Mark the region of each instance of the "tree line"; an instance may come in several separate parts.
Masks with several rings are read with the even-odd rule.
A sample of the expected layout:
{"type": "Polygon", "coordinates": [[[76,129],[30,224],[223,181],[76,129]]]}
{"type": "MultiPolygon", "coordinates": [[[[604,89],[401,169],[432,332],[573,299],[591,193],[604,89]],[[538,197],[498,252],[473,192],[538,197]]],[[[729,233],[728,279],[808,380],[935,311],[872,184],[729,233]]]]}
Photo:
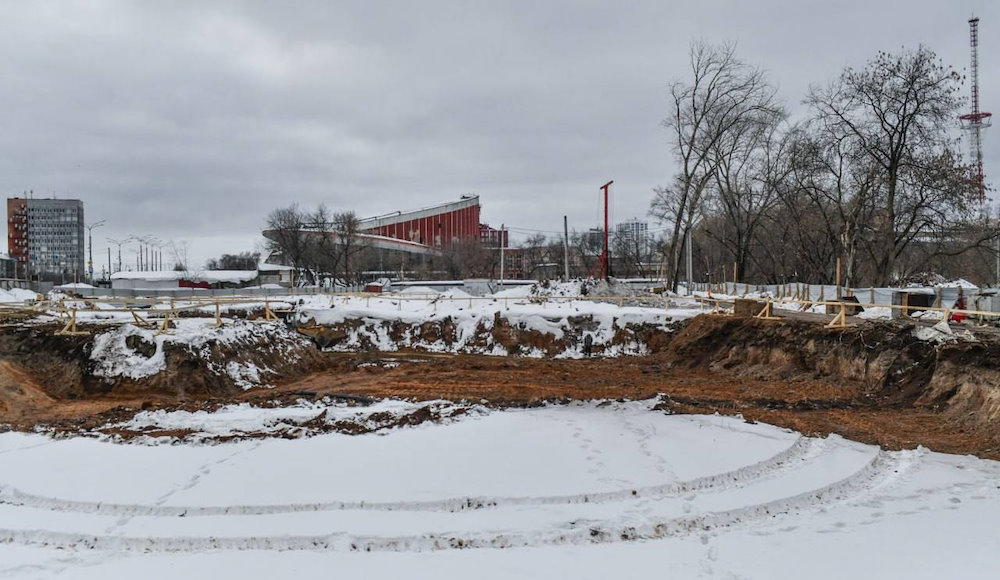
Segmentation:
{"type": "MultiPolygon", "coordinates": [[[[998,224],[976,200],[981,185],[970,165],[963,161],[955,134],[963,78],[926,47],[878,53],[862,69],[845,68],[834,80],[810,86],[794,119],[764,70],[738,58],[734,45],[695,42],[690,46],[687,73],[669,84],[668,113],[664,120],[676,172],[668,183],[654,190],[649,214],[661,224],[662,238],[615,236],[611,248],[613,274],[620,276],[663,277],[673,289],[688,275],[688,256],[695,281],[732,280],[751,283],[833,283],[839,261],[843,283],[855,286],[895,284],[927,271],[984,282],[993,280],[998,224]]],[[[352,211],[333,212],[322,205],[311,211],[294,204],[273,210],[267,218],[266,250],[303,272],[306,283],[319,283],[322,276],[353,285],[374,274],[397,272],[424,278],[497,278],[500,274],[500,252],[476,240],[460,240],[424,257],[375,250],[359,235],[361,223],[352,211]]],[[[563,276],[568,258],[570,277],[584,277],[592,273],[604,242],[592,231],[572,233],[565,252],[563,236],[531,235],[505,257],[505,272],[536,278],[563,276]]]]}
{"type": "Polygon", "coordinates": [[[998,231],[976,199],[980,184],[970,166],[963,162],[954,130],[959,112],[962,77],[924,46],[894,54],[880,52],[860,70],[847,68],[832,82],[812,86],[805,97],[803,118],[793,121],[764,71],[737,58],[734,46],[694,42],[689,50],[689,75],[669,85],[669,114],[664,121],[677,171],[670,184],[655,189],[650,213],[668,228],[661,248],[665,278],[674,289],[686,275],[685,256],[689,239],[695,280],[731,278],[734,265],[739,282],[774,283],[792,280],[815,283],[831,283],[839,258],[845,284],[885,286],[927,269],[991,280],[992,246],[998,231]]]}
{"type": "Polygon", "coordinates": [[[266,219],[265,251],[280,257],[285,263],[298,269],[303,283],[316,284],[327,282],[344,285],[352,285],[360,282],[365,265],[359,256],[369,247],[357,234],[361,233],[360,221],[353,211],[332,212],[323,203],[311,212],[294,203],[286,207],[276,208],[269,213],[266,219]]]}

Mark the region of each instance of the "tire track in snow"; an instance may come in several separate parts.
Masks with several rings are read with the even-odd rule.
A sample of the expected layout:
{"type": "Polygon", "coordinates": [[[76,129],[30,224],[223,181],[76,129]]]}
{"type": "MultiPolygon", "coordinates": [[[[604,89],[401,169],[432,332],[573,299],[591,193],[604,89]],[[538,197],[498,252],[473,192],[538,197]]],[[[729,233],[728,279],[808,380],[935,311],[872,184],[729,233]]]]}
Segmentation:
{"type": "Polygon", "coordinates": [[[766,521],[788,514],[816,510],[854,499],[885,485],[918,462],[920,452],[891,452],[879,451],[864,467],[843,479],[802,493],[761,503],[688,517],[634,522],[569,522],[565,528],[524,531],[488,531],[468,533],[434,533],[396,537],[353,535],[346,533],[305,536],[284,535],[245,537],[148,537],[102,536],[40,530],[16,530],[0,529],[0,543],[12,543],[69,549],[158,552],[183,552],[217,550],[234,550],[409,551],[425,551],[453,549],[532,547],[558,545],[611,543],[680,536],[766,521]]]}
{"type": "MultiPolygon", "coordinates": [[[[788,448],[762,461],[725,472],[703,476],[684,481],[599,492],[547,496],[463,497],[421,501],[372,502],[358,501],[337,501],[291,504],[217,506],[184,506],[162,505],[170,496],[194,486],[204,473],[196,474],[189,483],[164,495],[154,504],[124,504],[73,500],[29,494],[13,488],[0,485],[0,504],[58,511],[121,516],[175,516],[262,515],[289,513],[351,510],[460,512],[510,506],[563,505],[616,502],[673,497],[691,493],[721,491],[753,481],[776,475],[818,457],[827,446],[826,439],[800,437],[788,448]]],[[[219,464],[232,459],[244,450],[214,463],[219,464]]]]}

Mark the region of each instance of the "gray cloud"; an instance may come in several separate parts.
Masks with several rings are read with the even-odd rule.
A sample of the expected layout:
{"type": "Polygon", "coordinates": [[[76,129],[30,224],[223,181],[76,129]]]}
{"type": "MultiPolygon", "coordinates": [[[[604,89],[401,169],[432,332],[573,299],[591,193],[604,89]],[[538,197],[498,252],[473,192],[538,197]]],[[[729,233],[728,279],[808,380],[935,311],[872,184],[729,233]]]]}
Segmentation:
{"type": "MultiPolygon", "coordinates": [[[[311,207],[321,202],[369,215],[451,200],[468,191],[481,194],[485,220],[525,229],[558,230],[564,213],[576,229],[597,225],[599,185],[615,178],[613,206],[617,220],[645,214],[654,186],[667,182],[674,169],[660,120],[666,115],[666,82],[684,74],[689,40],[737,41],[742,58],[765,67],[794,111],[810,83],[825,82],[847,65],[862,66],[875,52],[924,43],[957,68],[968,67],[966,19],[974,8],[982,18],[982,81],[985,108],[1000,109],[1000,63],[994,58],[1000,10],[987,2],[703,2],[698,4],[666,2],[426,2],[217,2],[111,2],[7,3],[0,27],[0,190],[9,196],[31,188],[40,196],[81,197],[90,220],[108,219],[94,254],[104,256],[105,238],[137,233],[190,242],[194,260],[252,247],[268,210],[295,201],[311,207]]],[[[987,169],[1000,174],[1000,151],[987,139],[987,169]]]]}

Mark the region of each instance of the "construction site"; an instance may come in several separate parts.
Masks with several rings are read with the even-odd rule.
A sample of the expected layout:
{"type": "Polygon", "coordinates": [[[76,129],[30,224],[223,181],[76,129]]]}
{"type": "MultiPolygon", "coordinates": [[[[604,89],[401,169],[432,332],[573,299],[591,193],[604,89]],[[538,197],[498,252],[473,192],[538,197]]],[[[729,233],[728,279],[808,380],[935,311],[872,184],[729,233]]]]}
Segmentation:
{"type": "MultiPolygon", "coordinates": [[[[938,298],[932,305],[874,304],[859,300],[808,298],[817,288],[727,294],[721,285],[678,297],[598,281],[521,286],[486,295],[416,288],[378,294],[295,294],[178,299],[54,298],[4,306],[0,337],[0,415],[3,427],[0,545],[20,547],[29,555],[54,548],[82,553],[103,570],[126,554],[190,555],[283,552],[400,552],[415,554],[455,549],[627,543],[672,537],[671,550],[699,541],[714,545],[745,533],[762,533],[826,509],[837,518],[886,494],[937,501],[920,479],[939,472],[948,453],[1000,460],[1000,333],[995,312],[956,308],[959,293],[974,303],[980,292],[947,287],[921,295],[938,298]],[[114,486],[68,486],[27,476],[74,463],[66,453],[79,446],[99,445],[78,457],[100,471],[129,449],[135,450],[114,486]],[[291,476],[261,487],[232,484],[279,465],[291,476]],[[189,475],[148,480],[169,448],[181,454],[161,465],[189,475]],[[306,449],[333,444],[330,466],[299,457],[306,449]],[[531,460],[545,457],[568,470],[563,484],[531,460]],[[185,467],[189,453],[216,455],[193,473],[185,467]],[[415,476],[431,492],[413,495],[397,484],[415,476]],[[293,445],[272,459],[251,459],[282,440],[293,445]],[[700,444],[712,459],[683,467],[700,444]],[[419,442],[429,436],[443,455],[427,454],[419,442]],[[610,439],[635,431],[638,447],[610,439]],[[723,499],[734,499],[698,507],[695,497],[723,499]],[[473,463],[486,480],[462,475],[473,463]],[[404,522],[422,514],[435,516],[419,525],[404,522]],[[379,448],[356,458],[356,445],[379,448]],[[775,488],[753,500],[755,486],[775,488]],[[914,496],[892,488],[918,485],[914,496]],[[645,476],[626,465],[648,465],[645,476]],[[382,483],[353,488],[372,477],[382,483]],[[508,475],[496,471],[503,455],[508,475]],[[30,459],[33,471],[17,467],[30,459]]],[[[995,462],[967,465],[963,474],[986,472],[951,489],[971,510],[996,505],[995,462]]],[[[99,477],[95,471],[73,468],[78,477],[99,477]]],[[[691,566],[712,559],[698,549],[691,566]]]]}
{"type": "MultiPolygon", "coordinates": [[[[149,410],[214,410],[229,404],[277,405],[332,396],[346,398],[472,401],[499,408],[532,406],[575,400],[638,400],[665,395],[664,406],[675,412],[725,413],[818,434],[833,433],[892,448],[923,446],[943,451],[1000,458],[997,425],[1000,415],[995,362],[1000,336],[997,312],[949,307],[925,305],[882,305],[804,297],[744,298],[705,291],[691,298],[671,298],[614,286],[617,295],[566,295],[534,286],[514,290],[522,295],[473,297],[460,291],[432,295],[311,295],[124,302],[112,299],[42,301],[32,307],[5,307],[2,345],[4,389],[0,390],[0,408],[6,428],[30,431],[113,433],[121,437],[160,436],[156,431],[130,431],[108,426],[149,410]]],[[[910,291],[903,296],[934,296],[910,291]]]]}
{"type": "MultiPolygon", "coordinates": [[[[93,231],[114,219],[84,220],[83,200],[27,195],[8,199],[8,250],[0,292],[0,578],[262,578],[327,574],[367,578],[930,578],[995,576],[1000,510],[1000,223],[987,177],[983,138],[993,116],[980,106],[979,17],[968,19],[970,69],[955,70],[922,42],[813,83],[788,107],[768,69],[739,59],[736,42],[691,41],[665,92],[670,169],[641,201],[646,218],[616,219],[617,200],[634,216],[637,166],[648,165],[625,144],[645,138],[620,115],[593,140],[580,139],[568,128],[590,122],[614,97],[623,110],[633,86],[581,101],[587,122],[558,115],[583,93],[568,89],[534,120],[520,104],[501,130],[486,123],[527,90],[602,64],[604,53],[544,75],[491,77],[472,107],[435,90],[440,83],[459,95],[463,80],[420,67],[474,51],[486,30],[423,54],[420,66],[389,65],[426,41],[419,14],[405,14],[403,43],[299,45],[298,34],[324,20],[311,13],[294,25],[296,43],[270,35],[274,13],[261,22],[231,13],[212,19],[195,33],[246,47],[230,86],[254,101],[247,111],[223,89],[218,97],[237,120],[210,124],[264,148],[247,152],[187,130],[184,116],[113,110],[101,118],[126,133],[169,129],[170,152],[139,146],[143,180],[123,172],[106,186],[142,190],[157,175],[192,175],[191,199],[172,182],[157,203],[126,202],[168,224],[176,205],[209,244],[244,244],[195,267],[185,243],[166,243],[153,234],[107,237],[106,269],[95,275],[93,231]],[[385,117],[352,134],[359,108],[318,122],[332,105],[307,103],[314,92],[332,103],[363,101],[385,117]],[[479,193],[427,204],[470,178],[491,189],[499,229],[484,222],[479,193]],[[530,146],[558,147],[598,199],[579,203],[576,176],[530,146]],[[387,79],[407,79],[410,116],[391,108],[393,90],[363,93],[387,79]],[[214,185],[232,197],[222,212],[195,182],[207,158],[214,185]],[[604,226],[570,231],[571,199],[593,215],[604,226]],[[154,164],[191,147],[199,162],[164,168],[154,164]],[[252,222],[253,247],[224,227],[252,222]],[[527,177],[532,162],[545,167],[543,188],[527,177]],[[378,215],[359,219],[347,201],[378,215]],[[281,105],[263,97],[289,89],[281,105]],[[472,126],[476,139],[452,142],[472,126]]],[[[530,46],[531,25],[474,10],[463,26],[487,21],[504,32],[474,66],[451,65],[465,77],[512,45],[530,46]]],[[[516,70],[564,51],[562,43],[516,54],[516,70]]],[[[184,69],[222,49],[205,42],[184,54],[184,69]]],[[[577,32],[615,26],[607,12],[577,32]]],[[[562,27],[582,26],[560,10],[550,18],[562,27]]],[[[604,73],[638,66],[631,52],[604,73]]],[[[192,88],[170,98],[207,104],[192,88]]],[[[189,85],[227,76],[213,67],[189,85]]],[[[352,32],[363,16],[343,12],[352,32]]],[[[839,18],[809,11],[809,21],[839,18]]],[[[643,32],[635,22],[619,38],[643,32]]]]}

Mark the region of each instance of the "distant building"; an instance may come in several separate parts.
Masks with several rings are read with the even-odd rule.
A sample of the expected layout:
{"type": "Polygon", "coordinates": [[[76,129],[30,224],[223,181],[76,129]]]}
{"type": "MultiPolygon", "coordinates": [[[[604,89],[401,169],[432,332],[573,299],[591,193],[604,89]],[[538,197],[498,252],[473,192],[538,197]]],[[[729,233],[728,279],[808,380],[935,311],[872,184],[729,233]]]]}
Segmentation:
{"type": "Polygon", "coordinates": [[[648,222],[634,218],[617,224],[616,223],[615,236],[619,244],[625,243],[630,252],[642,258],[648,257],[651,252],[652,246],[652,242],[649,231],[648,222]]]}
{"type": "Polygon", "coordinates": [[[8,253],[16,264],[19,275],[34,276],[40,274],[44,275],[83,278],[85,274],[84,212],[82,200],[21,198],[7,199],[8,253]]]}
{"type": "Polygon", "coordinates": [[[6,255],[0,254],[0,278],[3,278],[7,279],[15,277],[15,273],[16,261],[12,258],[6,255]]]}
{"type": "MultiPolygon", "coordinates": [[[[360,220],[358,233],[351,236],[356,241],[374,249],[399,252],[412,257],[439,253],[453,244],[477,240],[488,247],[499,247],[501,240],[506,246],[509,234],[480,223],[481,206],[478,195],[463,195],[459,200],[408,211],[396,211],[388,214],[360,220]]],[[[307,227],[300,231],[302,235],[321,236],[325,234],[314,227],[307,227]]],[[[263,236],[275,241],[281,233],[273,230],[264,230],[263,236]]],[[[285,259],[279,255],[270,257],[267,261],[285,259]]]]}
{"type": "Polygon", "coordinates": [[[493,228],[485,224],[479,224],[479,240],[482,245],[489,248],[501,248],[499,247],[509,248],[509,233],[506,229],[502,229],[493,228]]]}
{"type": "Polygon", "coordinates": [[[241,288],[258,284],[260,273],[256,270],[204,270],[196,272],[176,271],[120,271],[111,275],[112,289],[151,290],[174,289],[181,288],[217,289],[230,288],[241,288]]]}

